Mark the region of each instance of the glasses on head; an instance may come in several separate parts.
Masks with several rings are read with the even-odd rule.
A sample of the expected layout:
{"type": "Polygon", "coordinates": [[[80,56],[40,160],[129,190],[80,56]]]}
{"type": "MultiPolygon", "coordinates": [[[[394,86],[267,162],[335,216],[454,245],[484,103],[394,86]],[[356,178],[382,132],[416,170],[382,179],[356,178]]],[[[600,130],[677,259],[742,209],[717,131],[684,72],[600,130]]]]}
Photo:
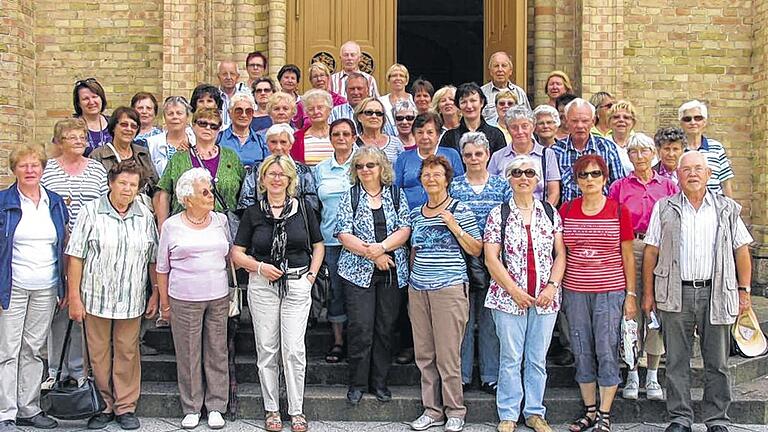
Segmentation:
{"type": "Polygon", "coordinates": [[[212,130],[219,130],[221,126],[221,124],[208,122],[204,120],[199,120],[194,123],[199,127],[204,128],[206,128],[212,130]]]}
{"type": "Polygon", "coordinates": [[[246,115],[249,116],[253,116],[254,112],[253,108],[248,108],[244,109],[239,107],[234,109],[234,112],[236,116],[246,115]]]}
{"type": "Polygon", "coordinates": [[[394,117],[397,122],[405,121],[409,121],[410,122],[415,120],[415,116],[411,115],[398,115],[394,117]]]}
{"type": "Polygon", "coordinates": [[[126,121],[122,121],[117,124],[122,128],[129,129],[138,129],[138,125],[134,122],[126,121]]]}
{"type": "Polygon", "coordinates": [[[280,172],[269,172],[265,173],[265,177],[267,177],[276,180],[281,180],[287,177],[288,176],[284,173],[280,172]]]}
{"type": "Polygon", "coordinates": [[[510,171],[510,177],[515,178],[520,178],[524,175],[527,178],[534,178],[537,174],[535,170],[531,168],[529,168],[524,170],[520,169],[514,169],[510,171]]]}
{"type": "Polygon", "coordinates": [[[254,90],[254,93],[271,93],[274,91],[270,88],[258,88],[254,90]]]}
{"type": "Polygon", "coordinates": [[[595,178],[595,179],[599,178],[603,176],[603,172],[600,170],[594,170],[592,171],[586,171],[578,173],[577,176],[580,179],[586,179],[589,177],[595,178]]]}
{"type": "Polygon", "coordinates": [[[373,169],[380,164],[373,162],[367,162],[369,163],[361,164],[355,164],[355,169],[357,170],[361,170],[364,168],[371,170],[373,169]]]}
{"type": "Polygon", "coordinates": [[[351,137],[353,134],[351,132],[343,131],[336,131],[331,134],[331,136],[336,138],[341,137],[351,137]]]}
{"type": "Polygon", "coordinates": [[[75,87],[93,83],[97,83],[97,81],[96,79],[91,77],[92,78],[88,78],[81,80],[79,80],[75,82],[75,87]]]}
{"type": "Polygon", "coordinates": [[[369,110],[365,110],[361,112],[363,113],[362,114],[369,117],[374,116],[381,118],[385,115],[383,111],[369,110]]]}
{"type": "Polygon", "coordinates": [[[697,121],[695,122],[700,122],[704,120],[704,116],[700,115],[695,115],[697,116],[685,116],[681,118],[681,121],[685,123],[689,123],[693,120],[697,121]]]}
{"type": "Polygon", "coordinates": [[[477,150],[479,151],[471,152],[465,152],[463,153],[463,157],[467,159],[471,159],[473,157],[477,158],[481,158],[485,155],[485,151],[477,150]]]}
{"type": "Polygon", "coordinates": [[[610,109],[612,108],[614,104],[613,102],[611,102],[601,105],[599,105],[599,108],[610,109]]]}

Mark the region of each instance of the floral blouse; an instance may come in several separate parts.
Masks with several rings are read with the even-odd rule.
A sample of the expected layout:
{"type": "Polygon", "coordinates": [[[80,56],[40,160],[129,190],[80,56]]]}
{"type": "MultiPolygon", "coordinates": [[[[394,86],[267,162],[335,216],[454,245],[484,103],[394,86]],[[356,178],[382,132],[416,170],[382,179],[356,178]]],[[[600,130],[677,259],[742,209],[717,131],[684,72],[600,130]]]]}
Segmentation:
{"type": "MultiPolygon", "coordinates": [[[[537,297],[544,288],[549,280],[553,262],[553,251],[555,234],[562,231],[562,222],[557,212],[553,213],[554,225],[549,219],[545,212],[543,205],[539,200],[535,200],[535,210],[531,223],[531,236],[534,242],[534,261],[539,284],[536,288],[537,297]]],[[[503,246],[506,256],[508,272],[514,282],[523,287],[527,286],[527,234],[520,211],[510,199],[511,212],[507,220],[505,242],[503,246]]],[[[491,278],[490,286],[485,301],[485,307],[516,315],[524,315],[526,311],[521,309],[504,288],[491,278]]],[[[501,244],[501,204],[490,211],[484,234],[484,242],[497,244],[501,244]]],[[[556,313],[560,308],[561,300],[561,289],[558,289],[553,301],[549,307],[544,308],[536,306],[538,314],[556,313]]]]}
{"type": "MultiPolygon", "coordinates": [[[[361,192],[356,214],[352,214],[351,187],[342,197],[338,207],[337,222],[334,232],[335,237],[342,233],[352,234],[365,242],[375,243],[373,212],[368,204],[368,194],[361,192]]],[[[338,264],[338,273],[340,277],[360,287],[369,287],[374,270],[374,262],[356,254],[343,247],[338,264]]],[[[402,228],[410,227],[409,208],[405,194],[401,190],[399,208],[396,213],[390,188],[384,185],[381,197],[382,205],[385,214],[387,229],[387,236],[402,228]]],[[[405,287],[408,282],[407,250],[405,246],[401,246],[394,251],[398,283],[399,288],[405,287]]]]}

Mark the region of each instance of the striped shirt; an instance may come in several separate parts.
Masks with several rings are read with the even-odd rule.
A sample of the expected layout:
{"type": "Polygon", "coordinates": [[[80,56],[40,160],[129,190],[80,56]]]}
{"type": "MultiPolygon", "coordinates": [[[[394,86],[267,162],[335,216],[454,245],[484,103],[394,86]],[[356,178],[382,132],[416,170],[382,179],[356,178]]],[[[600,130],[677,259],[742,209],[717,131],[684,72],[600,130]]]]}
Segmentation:
{"type": "Polygon", "coordinates": [[[67,229],[71,232],[74,227],[78,215],[83,205],[100,197],[108,192],[107,173],[103,165],[95,160],[89,158],[86,168],[81,174],[74,176],[67,174],[56,159],[50,159],[47,163],[40,182],[45,188],[58,194],[63,198],[69,214],[67,229]]]}
{"type": "MultiPolygon", "coordinates": [[[[410,280],[410,286],[416,290],[436,290],[447,287],[462,284],[468,281],[466,265],[461,248],[456,238],[439,216],[431,217],[425,217],[422,212],[422,205],[411,210],[410,216],[412,230],[411,241],[415,254],[410,280]]],[[[458,202],[454,214],[455,219],[461,228],[469,235],[476,239],[481,241],[481,234],[476,222],[475,216],[468,206],[458,202]]],[[[454,205],[450,203],[449,210],[454,205]]]]}
{"type": "MultiPolygon", "coordinates": [[[[402,143],[399,138],[392,136],[388,136],[388,140],[384,147],[379,148],[387,157],[393,166],[399,155],[405,151],[402,143]]],[[[355,141],[356,148],[365,147],[366,145],[359,136],[355,141]]]]}
{"type": "MultiPolygon", "coordinates": [[[[330,82],[331,90],[345,98],[347,97],[346,89],[346,85],[349,75],[348,73],[342,70],[331,75],[330,82]]],[[[359,73],[365,77],[369,84],[369,96],[376,98],[379,96],[376,79],[373,76],[365,72],[358,70],[357,73],[359,73]]]]}
{"type": "Polygon", "coordinates": [[[627,287],[623,267],[621,248],[621,242],[634,240],[634,235],[630,215],[625,205],[620,207],[621,215],[617,218],[619,206],[615,200],[608,198],[602,211],[589,217],[582,212],[582,197],[561,205],[560,212],[563,223],[563,239],[567,249],[566,260],[566,270],[562,286],[571,291],[595,293],[623,290],[627,287]]]}
{"type": "Polygon", "coordinates": [[[317,137],[309,135],[304,135],[304,163],[311,167],[315,166],[334,155],[334,151],[329,137],[317,137]]]}
{"type": "Polygon", "coordinates": [[[557,157],[559,168],[560,169],[562,190],[561,197],[562,202],[570,201],[582,195],[578,186],[575,173],[573,171],[573,166],[576,160],[583,155],[588,154],[596,154],[604,158],[609,170],[609,174],[604,193],[608,194],[608,187],[615,181],[626,176],[627,174],[622,164],[618,154],[616,145],[611,141],[590,134],[589,140],[587,142],[583,151],[579,151],[574,147],[570,135],[564,140],[558,140],[551,148],[557,157]]]}
{"type": "MultiPolygon", "coordinates": [[[[695,209],[684,194],[681,218],[680,251],[680,275],[682,280],[700,280],[711,279],[714,266],[714,259],[718,212],[711,194],[707,193],[699,210],[695,209]]],[[[653,209],[644,241],[648,245],[659,247],[661,243],[660,201],[656,203],[653,209]]],[[[733,249],[752,243],[753,239],[740,216],[733,235],[733,249]]]]}
{"type": "Polygon", "coordinates": [[[453,178],[450,188],[450,193],[452,197],[460,201],[470,207],[475,214],[478,226],[481,232],[484,232],[488,215],[493,208],[510,199],[512,195],[512,191],[509,184],[502,176],[490,175],[486,184],[482,185],[482,190],[478,191],[474,190],[474,186],[470,185],[465,175],[460,175],[453,178]]]}
{"type": "MultiPolygon", "coordinates": [[[[712,174],[707,184],[709,191],[722,194],[722,182],[723,182],[735,177],[734,173],[731,166],[731,163],[726,154],[723,144],[713,139],[702,136],[702,140],[701,145],[698,150],[706,157],[708,166],[711,170],[712,174]]],[[[692,150],[687,148],[685,151],[692,150]]]]}
{"type": "Polygon", "coordinates": [[[498,125],[498,115],[495,102],[496,95],[503,90],[507,90],[514,94],[517,100],[519,106],[524,106],[531,109],[526,93],[522,88],[510,82],[508,82],[505,88],[498,88],[490,81],[481,87],[487,101],[486,106],[483,108],[482,115],[486,122],[494,126],[498,125]]]}
{"type": "Polygon", "coordinates": [[[158,236],[153,215],[148,208],[136,200],[131,205],[125,217],[120,217],[106,195],[84,205],[71,234],[65,254],[85,260],[80,287],[82,300],[87,313],[106,319],[132,319],[141,316],[145,312],[148,274],[147,265],[156,260],[158,236]]]}

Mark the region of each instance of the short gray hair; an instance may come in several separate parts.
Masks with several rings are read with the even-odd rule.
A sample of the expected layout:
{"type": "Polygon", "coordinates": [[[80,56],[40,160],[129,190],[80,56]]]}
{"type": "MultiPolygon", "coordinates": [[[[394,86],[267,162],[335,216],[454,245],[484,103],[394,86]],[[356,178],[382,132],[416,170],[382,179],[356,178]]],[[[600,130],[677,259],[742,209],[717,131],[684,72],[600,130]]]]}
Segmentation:
{"type": "Polygon", "coordinates": [[[489,141],[486,136],[483,132],[466,132],[461,136],[459,144],[460,148],[462,152],[467,144],[479,145],[484,147],[488,152],[490,149],[490,145],[489,141]]]}
{"type": "Polygon", "coordinates": [[[290,125],[286,124],[274,124],[268,128],[265,134],[265,138],[268,140],[270,136],[283,134],[287,134],[289,138],[288,138],[290,143],[293,144],[295,140],[294,135],[294,130],[290,125]]]}
{"type": "Polygon", "coordinates": [[[535,118],[532,111],[528,107],[524,105],[518,105],[507,109],[505,116],[505,124],[508,124],[513,121],[524,120],[528,121],[532,126],[535,126],[535,118]]]}
{"type": "Polygon", "coordinates": [[[397,114],[402,111],[411,111],[415,113],[413,114],[418,114],[418,110],[414,103],[411,100],[408,99],[404,100],[400,100],[395,103],[392,109],[393,118],[397,114]]]}
{"type": "Polygon", "coordinates": [[[696,100],[692,100],[682,104],[678,109],[678,120],[682,120],[684,116],[686,111],[693,109],[699,109],[701,115],[706,119],[708,118],[708,111],[707,107],[703,102],[696,100]]]}
{"type": "Polygon", "coordinates": [[[257,107],[254,97],[250,93],[242,92],[237,92],[230,98],[229,109],[230,113],[234,108],[235,104],[239,102],[246,102],[250,105],[252,109],[256,109],[257,107]]]}
{"type": "Polygon", "coordinates": [[[301,98],[301,100],[305,107],[313,100],[319,100],[323,102],[329,109],[333,109],[333,101],[331,95],[326,91],[322,89],[311,89],[304,94],[301,98]]]}
{"type": "Polygon", "coordinates": [[[628,142],[626,146],[626,150],[629,151],[633,149],[642,149],[646,148],[650,149],[656,153],[656,147],[653,139],[649,136],[643,133],[634,133],[629,137],[628,142]]]}
{"type": "Polygon", "coordinates": [[[210,184],[212,180],[212,176],[207,169],[198,167],[188,170],[181,175],[177,181],[175,189],[175,192],[177,200],[182,206],[186,208],[186,199],[195,195],[194,186],[195,183],[204,181],[210,184]]]}
{"type": "Polygon", "coordinates": [[[556,108],[545,104],[543,104],[536,107],[533,111],[534,118],[538,121],[539,116],[545,115],[549,115],[553,120],[556,127],[560,127],[560,122],[559,113],[556,108]]]}
{"type": "Polygon", "coordinates": [[[565,106],[564,110],[567,119],[569,113],[571,109],[576,108],[581,108],[588,107],[591,113],[591,117],[595,117],[596,110],[595,106],[586,100],[582,98],[575,98],[565,106]]]}
{"type": "Polygon", "coordinates": [[[164,102],[162,108],[163,113],[172,106],[181,106],[185,108],[187,116],[191,116],[193,112],[192,108],[187,100],[182,96],[169,96],[164,102]]]}
{"type": "Polygon", "coordinates": [[[535,163],[534,159],[528,155],[522,154],[512,159],[513,160],[509,163],[504,172],[505,174],[505,178],[510,179],[512,170],[519,169],[525,165],[530,165],[532,169],[536,172],[536,177],[538,181],[542,178],[540,170],[539,165],[535,163]]]}

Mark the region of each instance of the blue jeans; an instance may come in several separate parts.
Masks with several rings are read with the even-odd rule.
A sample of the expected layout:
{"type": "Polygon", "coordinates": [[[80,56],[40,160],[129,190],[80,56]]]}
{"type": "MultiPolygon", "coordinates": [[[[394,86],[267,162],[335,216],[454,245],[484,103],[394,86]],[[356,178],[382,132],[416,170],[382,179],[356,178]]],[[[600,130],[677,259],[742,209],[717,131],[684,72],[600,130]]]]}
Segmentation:
{"type": "Polygon", "coordinates": [[[493,383],[498,381],[499,367],[499,341],[494,328],[494,324],[491,310],[484,307],[487,290],[479,290],[469,293],[469,317],[465,331],[461,349],[461,361],[462,383],[467,384],[472,382],[475,346],[475,323],[478,327],[479,364],[481,383],[493,383]]]}
{"type": "Polygon", "coordinates": [[[546,409],[543,405],[543,401],[547,379],[546,358],[557,316],[557,313],[545,314],[538,314],[535,307],[530,307],[524,315],[514,315],[493,309],[493,318],[500,343],[501,358],[496,400],[499,420],[518,421],[521,401],[525,397],[524,415],[526,419],[533,415],[545,417],[546,409]],[[524,375],[521,380],[521,365],[525,358],[524,375]]]}
{"type": "Polygon", "coordinates": [[[342,246],[326,246],[324,259],[325,263],[328,268],[330,277],[330,283],[327,306],[327,320],[332,323],[343,323],[347,321],[344,292],[343,278],[338,275],[338,263],[342,246]]]}

